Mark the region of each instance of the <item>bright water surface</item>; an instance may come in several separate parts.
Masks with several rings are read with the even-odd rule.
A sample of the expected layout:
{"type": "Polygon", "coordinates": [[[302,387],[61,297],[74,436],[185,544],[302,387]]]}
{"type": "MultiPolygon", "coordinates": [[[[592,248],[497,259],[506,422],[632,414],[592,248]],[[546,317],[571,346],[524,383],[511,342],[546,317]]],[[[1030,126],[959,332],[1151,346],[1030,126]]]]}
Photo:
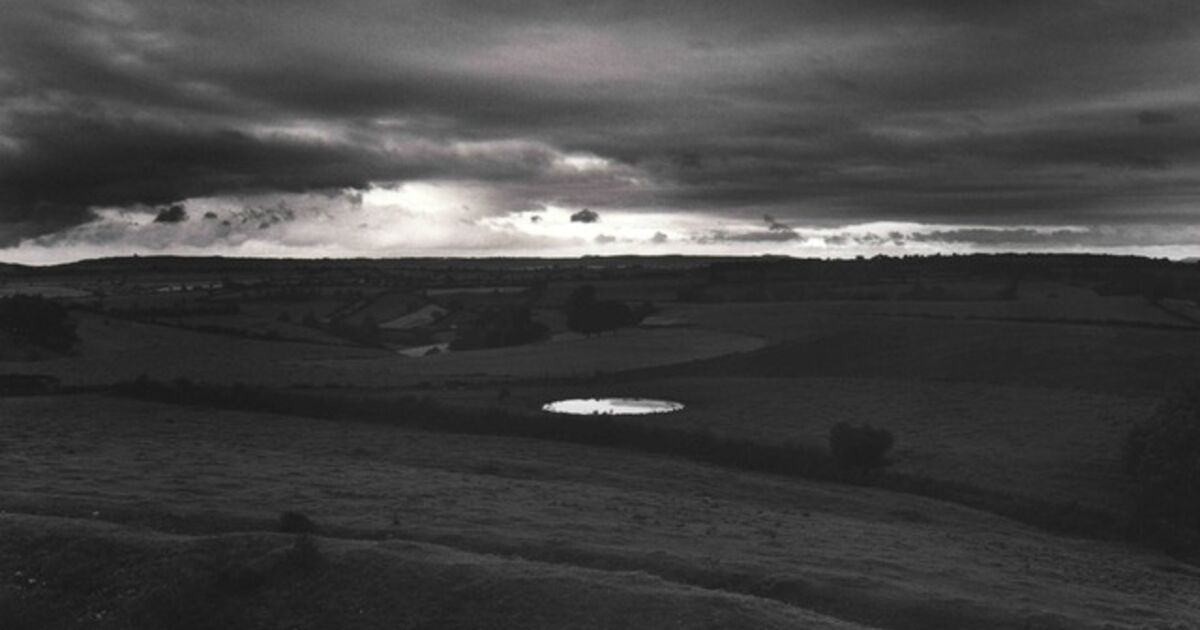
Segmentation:
{"type": "Polygon", "coordinates": [[[604,414],[609,415],[636,415],[671,412],[683,409],[684,405],[678,402],[661,400],[638,398],[591,398],[587,399],[571,399],[555,401],[544,405],[543,410],[555,413],[582,415],[604,414]]]}

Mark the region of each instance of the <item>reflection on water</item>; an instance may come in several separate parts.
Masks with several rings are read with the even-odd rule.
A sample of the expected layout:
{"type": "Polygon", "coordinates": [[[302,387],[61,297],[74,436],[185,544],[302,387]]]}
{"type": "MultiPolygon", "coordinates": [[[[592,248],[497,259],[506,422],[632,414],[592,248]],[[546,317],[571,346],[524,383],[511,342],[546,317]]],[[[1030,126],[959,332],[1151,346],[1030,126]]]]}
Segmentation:
{"type": "Polygon", "coordinates": [[[549,412],[582,415],[604,414],[609,415],[634,415],[673,412],[683,409],[684,405],[678,402],[661,400],[638,398],[591,398],[587,399],[571,399],[555,401],[543,405],[542,409],[549,412]]]}

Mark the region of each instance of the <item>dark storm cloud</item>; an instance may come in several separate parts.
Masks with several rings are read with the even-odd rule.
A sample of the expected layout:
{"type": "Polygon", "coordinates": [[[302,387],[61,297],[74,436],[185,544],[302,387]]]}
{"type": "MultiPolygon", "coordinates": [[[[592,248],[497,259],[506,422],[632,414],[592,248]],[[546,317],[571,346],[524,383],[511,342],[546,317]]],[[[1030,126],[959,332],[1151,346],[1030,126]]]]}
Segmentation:
{"type": "Polygon", "coordinates": [[[752,243],[776,243],[797,240],[802,238],[796,231],[789,227],[779,223],[771,215],[764,215],[764,220],[767,224],[767,229],[763,230],[733,231],[722,229],[715,230],[698,236],[696,240],[703,243],[731,242],[752,243]]]}
{"type": "Polygon", "coordinates": [[[770,231],[787,233],[789,232],[793,232],[792,228],[778,221],[773,215],[765,214],[763,217],[764,222],[766,222],[770,231]]]}
{"type": "Polygon", "coordinates": [[[570,222],[587,223],[596,223],[599,219],[599,214],[589,209],[585,208],[570,215],[570,222]]]}
{"type": "Polygon", "coordinates": [[[1100,247],[1190,245],[1195,243],[1195,233],[1181,233],[1178,229],[1167,226],[1144,226],[1111,226],[1064,229],[998,228],[962,228],[921,232],[903,236],[901,240],[919,243],[938,244],[963,244],[988,248],[1019,247],[1041,247],[1045,248],[1064,247],[1100,247]]]}
{"type": "Polygon", "coordinates": [[[930,243],[961,243],[985,245],[1047,245],[1068,243],[1073,244],[1093,236],[1088,232],[1076,230],[1055,230],[1039,231],[1028,228],[994,229],[965,228],[950,230],[938,230],[927,233],[918,233],[910,237],[912,241],[930,243]]]}
{"type": "Polygon", "coordinates": [[[696,236],[695,241],[702,243],[778,243],[799,240],[803,237],[792,228],[780,222],[773,215],[766,214],[761,218],[766,225],[766,229],[755,229],[739,231],[724,229],[718,229],[696,236]]]}
{"type": "Polygon", "coordinates": [[[273,207],[257,207],[253,206],[241,209],[234,213],[231,218],[241,224],[257,225],[259,229],[265,229],[276,224],[295,221],[298,214],[285,203],[279,202],[273,207]]]}
{"type": "MultiPolygon", "coordinates": [[[[73,216],[85,217],[79,209],[89,205],[165,204],[193,196],[225,192],[268,190],[292,191],[365,185],[373,175],[399,176],[399,169],[384,169],[366,153],[348,148],[320,146],[285,140],[261,140],[233,130],[193,130],[182,126],[149,124],[134,120],[94,119],[62,114],[42,117],[20,116],[17,139],[24,145],[16,161],[0,169],[0,202],[6,213],[53,221],[56,213],[71,211],[73,216]]],[[[420,166],[410,170],[420,174],[420,166]]]]}
{"type": "Polygon", "coordinates": [[[181,223],[186,221],[188,217],[186,210],[182,204],[173,204],[159,210],[154,220],[157,223],[181,223]]]}
{"type": "Polygon", "coordinates": [[[88,3],[15,0],[0,23],[0,246],[89,220],[94,206],[155,207],[191,198],[268,191],[338,190],[415,179],[462,179],[494,184],[514,198],[497,208],[534,208],[539,202],[771,215],[762,233],[714,235],[714,240],[791,240],[790,224],[891,219],[996,223],[1165,217],[1192,221],[1200,198],[1200,43],[1197,5],[1184,1],[1046,3],[852,0],[845,2],[392,2],[365,0],[351,3],[107,0],[88,3]],[[606,159],[604,169],[562,167],[569,153],[606,159]]]}

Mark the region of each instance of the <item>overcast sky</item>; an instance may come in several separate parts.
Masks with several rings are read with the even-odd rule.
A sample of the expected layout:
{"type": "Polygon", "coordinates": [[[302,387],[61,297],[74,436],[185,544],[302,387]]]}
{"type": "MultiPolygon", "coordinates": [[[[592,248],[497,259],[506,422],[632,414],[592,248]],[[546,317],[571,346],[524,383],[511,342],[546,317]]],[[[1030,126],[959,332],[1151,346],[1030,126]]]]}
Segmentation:
{"type": "Polygon", "coordinates": [[[1105,251],[1178,257],[1200,255],[1200,4],[1193,0],[1085,1],[618,1],[600,2],[221,0],[0,0],[0,261],[43,262],[135,253],[325,256],[683,253],[780,253],[823,256],[1010,250],[1105,251]]]}

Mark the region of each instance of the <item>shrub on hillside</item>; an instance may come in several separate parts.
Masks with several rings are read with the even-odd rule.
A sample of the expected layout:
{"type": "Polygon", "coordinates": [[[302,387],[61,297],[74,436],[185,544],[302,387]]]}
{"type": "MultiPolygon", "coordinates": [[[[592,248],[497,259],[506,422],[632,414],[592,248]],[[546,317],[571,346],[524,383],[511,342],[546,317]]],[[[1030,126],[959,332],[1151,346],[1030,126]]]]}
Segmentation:
{"type": "Polygon", "coordinates": [[[1174,394],[1150,417],[1134,426],[1128,434],[1124,447],[1124,461],[1127,471],[1137,484],[1138,497],[1136,519],[1140,525],[1162,521],[1166,521],[1194,532],[1200,532],[1200,393],[1193,389],[1174,394]]]}
{"type": "Polygon", "coordinates": [[[889,431],[869,425],[853,426],[845,422],[840,422],[831,429],[829,437],[830,448],[836,462],[843,468],[866,470],[884,467],[888,463],[885,456],[894,444],[894,437],[889,431]]]}
{"type": "Polygon", "coordinates": [[[58,303],[38,296],[26,295],[15,295],[8,297],[0,298],[0,329],[31,343],[60,352],[69,351],[78,341],[75,324],[70,318],[67,309],[58,303]]]}
{"type": "Polygon", "coordinates": [[[450,345],[451,350],[465,350],[511,346],[535,342],[547,336],[549,330],[547,326],[532,319],[532,312],[526,307],[494,307],[478,311],[478,319],[460,326],[457,337],[450,345]]]}
{"type": "Polygon", "coordinates": [[[636,324],[634,311],[625,303],[598,299],[595,288],[590,285],[584,285],[574,290],[568,297],[565,308],[567,326],[570,330],[588,335],[597,334],[636,324]]]}
{"type": "Polygon", "coordinates": [[[286,511],[280,514],[279,523],[279,531],[286,533],[292,533],[303,534],[317,532],[317,527],[311,519],[302,513],[294,511],[286,511]]]}
{"type": "Polygon", "coordinates": [[[286,561],[289,566],[301,570],[311,570],[319,567],[323,564],[323,559],[316,541],[309,534],[298,534],[294,542],[293,547],[288,550],[286,557],[286,561]]]}

